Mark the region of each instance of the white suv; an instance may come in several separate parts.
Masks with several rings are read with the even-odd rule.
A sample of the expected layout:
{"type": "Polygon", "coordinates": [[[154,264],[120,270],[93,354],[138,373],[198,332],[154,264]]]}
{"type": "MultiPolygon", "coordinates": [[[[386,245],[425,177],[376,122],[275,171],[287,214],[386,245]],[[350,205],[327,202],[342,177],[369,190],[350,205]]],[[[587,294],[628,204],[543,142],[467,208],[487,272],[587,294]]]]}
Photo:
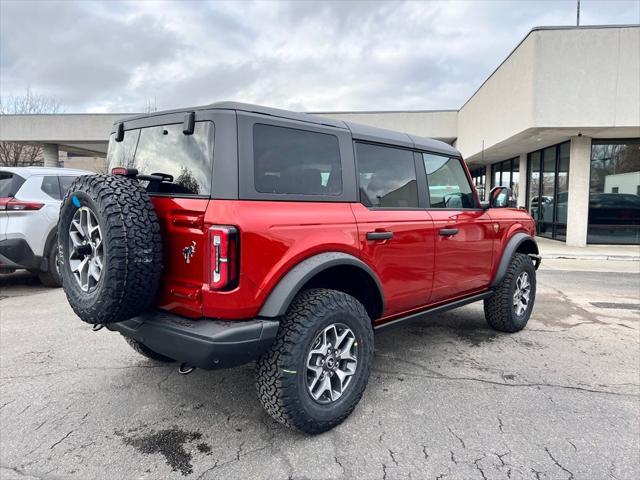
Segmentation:
{"type": "Polygon", "coordinates": [[[88,171],[60,168],[28,167],[0,167],[0,273],[10,273],[18,269],[26,269],[38,274],[42,283],[48,286],[61,286],[61,280],[57,263],[57,225],[61,200],[71,182],[78,176],[93,173],[88,171]]]}

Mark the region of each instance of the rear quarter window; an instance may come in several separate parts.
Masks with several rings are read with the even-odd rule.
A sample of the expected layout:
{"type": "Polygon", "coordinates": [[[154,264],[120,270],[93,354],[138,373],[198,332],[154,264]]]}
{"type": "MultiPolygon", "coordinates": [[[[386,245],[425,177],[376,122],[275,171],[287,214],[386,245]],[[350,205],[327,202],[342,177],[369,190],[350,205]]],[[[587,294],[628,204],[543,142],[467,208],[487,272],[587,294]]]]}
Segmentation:
{"type": "Polygon", "coordinates": [[[0,172],[0,198],[6,198],[15,196],[15,195],[25,181],[21,176],[14,174],[10,172],[0,172]]]}
{"type": "Polygon", "coordinates": [[[42,179],[41,189],[44,193],[53,198],[59,200],[62,198],[58,178],[57,176],[43,176],[42,179]]]}
{"type": "Polygon", "coordinates": [[[254,187],[257,192],[264,193],[309,195],[340,195],[342,191],[342,172],[338,138],[334,135],[291,128],[262,124],[254,124],[253,132],[254,187]]]}
{"type": "Polygon", "coordinates": [[[77,177],[73,176],[61,176],[59,178],[61,194],[61,197],[65,197],[64,196],[68,190],[71,184],[75,179],[77,177]]]}

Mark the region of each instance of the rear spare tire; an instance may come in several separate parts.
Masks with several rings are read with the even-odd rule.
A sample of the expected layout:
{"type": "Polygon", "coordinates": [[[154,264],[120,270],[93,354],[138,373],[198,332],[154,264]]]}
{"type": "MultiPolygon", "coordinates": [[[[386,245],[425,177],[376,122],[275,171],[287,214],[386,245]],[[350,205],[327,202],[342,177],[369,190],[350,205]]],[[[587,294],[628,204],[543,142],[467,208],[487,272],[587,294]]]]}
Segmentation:
{"type": "Polygon", "coordinates": [[[64,291],[73,310],[83,321],[93,324],[108,324],[129,319],[141,313],[151,306],[159,284],[162,266],[162,245],[158,220],[153,206],[145,190],[138,181],[121,176],[99,174],[79,177],[72,183],[62,202],[58,227],[58,237],[62,253],[60,265],[64,291]]]}

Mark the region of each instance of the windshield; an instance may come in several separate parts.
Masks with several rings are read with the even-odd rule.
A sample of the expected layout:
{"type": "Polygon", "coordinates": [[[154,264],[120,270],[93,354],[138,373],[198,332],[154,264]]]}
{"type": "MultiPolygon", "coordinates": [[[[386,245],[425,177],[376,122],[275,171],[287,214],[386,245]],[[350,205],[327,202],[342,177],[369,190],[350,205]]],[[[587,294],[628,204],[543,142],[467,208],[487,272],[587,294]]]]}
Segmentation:
{"type": "Polygon", "coordinates": [[[123,142],[115,142],[114,134],[111,135],[107,157],[109,171],[115,167],[136,168],[140,174],[149,175],[157,173],[167,174],[173,177],[173,182],[147,182],[147,190],[151,193],[182,195],[210,195],[213,143],[213,124],[209,122],[196,122],[193,135],[183,134],[183,124],[156,126],[126,131],[123,142]]]}

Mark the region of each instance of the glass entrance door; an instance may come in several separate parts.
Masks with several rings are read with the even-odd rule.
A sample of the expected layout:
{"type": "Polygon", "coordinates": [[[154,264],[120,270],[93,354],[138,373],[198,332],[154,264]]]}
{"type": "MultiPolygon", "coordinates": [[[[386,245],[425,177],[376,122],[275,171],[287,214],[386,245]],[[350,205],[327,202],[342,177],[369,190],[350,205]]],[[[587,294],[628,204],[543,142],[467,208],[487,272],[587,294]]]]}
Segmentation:
{"type": "Polygon", "coordinates": [[[538,235],[549,238],[560,240],[566,240],[567,206],[568,200],[569,151],[570,142],[549,147],[529,154],[528,163],[528,185],[527,206],[536,223],[538,235]]]}

